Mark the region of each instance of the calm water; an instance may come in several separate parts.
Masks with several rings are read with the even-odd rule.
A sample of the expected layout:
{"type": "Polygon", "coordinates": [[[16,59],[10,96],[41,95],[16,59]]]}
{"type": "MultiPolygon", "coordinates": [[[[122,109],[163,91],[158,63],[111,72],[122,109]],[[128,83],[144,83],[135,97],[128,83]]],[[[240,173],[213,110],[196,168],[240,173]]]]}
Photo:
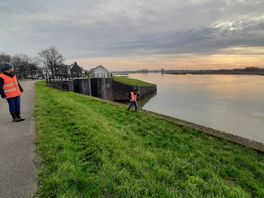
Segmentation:
{"type": "Polygon", "coordinates": [[[144,74],[132,74],[128,77],[139,79],[157,84],[158,88],[157,94],[146,103],[143,107],[144,109],[175,117],[206,126],[231,133],[244,137],[256,140],[264,143],[264,76],[248,76],[226,75],[178,75],[144,74]]]}

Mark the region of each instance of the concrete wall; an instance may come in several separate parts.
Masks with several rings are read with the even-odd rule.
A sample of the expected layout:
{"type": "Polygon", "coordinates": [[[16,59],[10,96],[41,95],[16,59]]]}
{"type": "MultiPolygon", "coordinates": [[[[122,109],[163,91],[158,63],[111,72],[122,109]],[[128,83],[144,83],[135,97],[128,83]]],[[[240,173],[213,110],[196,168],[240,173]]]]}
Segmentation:
{"type": "Polygon", "coordinates": [[[91,78],[91,90],[92,96],[97,97],[108,100],[113,100],[113,88],[112,84],[113,82],[112,78],[91,78]]]}
{"type": "MultiPolygon", "coordinates": [[[[89,79],[78,79],[63,81],[55,81],[50,83],[55,87],[66,91],[70,91],[100,98],[107,100],[120,101],[124,101],[128,100],[128,94],[134,87],[134,86],[126,85],[113,80],[112,78],[93,78],[89,79]]],[[[147,87],[135,86],[136,89],[137,88],[141,98],[142,98],[148,95],[155,94],[157,90],[156,86],[147,87]]]]}
{"type": "Polygon", "coordinates": [[[90,95],[92,95],[91,86],[91,80],[89,79],[75,79],[73,80],[74,84],[74,92],[79,93],[86,95],[92,96],[90,95]]]}
{"type": "Polygon", "coordinates": [[[116,101],[123,101],[128,100],[128,94],[133,88],[137,88],[140,95],[140,97],[144,97],[151,94],[155,94],[157,90],[157,87],[155,86],[148,87],[134,86],[126,85],[116,81],[113,81],[113,100],[116,101]]]}
{"type": "Polygon", "coordinates": [[[57,81],[51,82],[51,84],[53,87],[67,91],[75,92],[74,91],[74,82],[71,80],[67,80],[63,81],[57,81]]]}

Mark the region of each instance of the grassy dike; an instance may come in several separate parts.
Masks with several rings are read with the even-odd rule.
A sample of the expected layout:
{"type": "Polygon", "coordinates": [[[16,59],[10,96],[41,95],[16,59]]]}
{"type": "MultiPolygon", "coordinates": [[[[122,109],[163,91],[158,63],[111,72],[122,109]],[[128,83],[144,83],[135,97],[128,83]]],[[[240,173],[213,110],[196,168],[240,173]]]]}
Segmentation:
{"type": "Polygon", "coordinates": [[[154,84],[143,81],[131,78],[120,76],[116,76],[112,78],[114,79],[113,80],[126,85],[135,86],[141,86],[146,87],[157,86],[154,84]]]}
{"type": "Polygon", "coordinates": [[[64,197],[68,198],[95,197],[240,197],[264,197],[264,155],[253,150],[221,140],[179,125],[143,113],[128,112],[124,106],[114,104],[91,97],[84,96],[73,93],[60,91],[49,87],[42,82],[36,84],[36,104],[35,108],[37,139],[37,151],[39,168],[38,173],[38,197],[64,197]]]}

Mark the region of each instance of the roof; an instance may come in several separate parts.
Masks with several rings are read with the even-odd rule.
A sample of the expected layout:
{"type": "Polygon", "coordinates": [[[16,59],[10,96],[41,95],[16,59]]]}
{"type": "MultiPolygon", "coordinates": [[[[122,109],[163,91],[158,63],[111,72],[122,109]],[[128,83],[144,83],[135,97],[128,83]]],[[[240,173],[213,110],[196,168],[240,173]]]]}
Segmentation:
{"type": "Polygon", "coordinates": [[[78,65],[73,65],[71,69],[72,70],[83,70],[83,68],[78,65]]]}
{"type": "Polygon", "coordinates": [[[104,67],[105,66],[100,65],[96,66],[96,67],[91,69],[90,72],[96,71],[95,70],[100,68],[106,71],[106,72],[110,72],[104,67]]]}

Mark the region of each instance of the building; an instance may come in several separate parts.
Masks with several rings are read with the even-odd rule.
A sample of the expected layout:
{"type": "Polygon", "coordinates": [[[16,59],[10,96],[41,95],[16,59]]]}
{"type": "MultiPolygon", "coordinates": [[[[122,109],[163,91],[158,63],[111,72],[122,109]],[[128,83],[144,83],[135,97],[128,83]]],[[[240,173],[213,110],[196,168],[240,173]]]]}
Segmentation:
{"type": "Polygon", "coordinates": [[[71,77],[74,77],[72,78],[77,77],[82,77],[83,75],[83,71],[82,67],[81,67],[76,63],[78,62],[74,62],[71,69],[70,68],[71,77]]]}
{"type": "Polygon", "coordinates": [[[61,64],[63,65],[59,65],[55,67],[55,76],[68,76],[69,74],[69,67],[67,65],[61,64]]]}
{"type": "Polygon", "coordinates": [[[98,66],[90,70],[90,77],[95,78],[108,78],[112,77],[112,75],[106,68],[101,65],[98,65],[98,66]]]}

